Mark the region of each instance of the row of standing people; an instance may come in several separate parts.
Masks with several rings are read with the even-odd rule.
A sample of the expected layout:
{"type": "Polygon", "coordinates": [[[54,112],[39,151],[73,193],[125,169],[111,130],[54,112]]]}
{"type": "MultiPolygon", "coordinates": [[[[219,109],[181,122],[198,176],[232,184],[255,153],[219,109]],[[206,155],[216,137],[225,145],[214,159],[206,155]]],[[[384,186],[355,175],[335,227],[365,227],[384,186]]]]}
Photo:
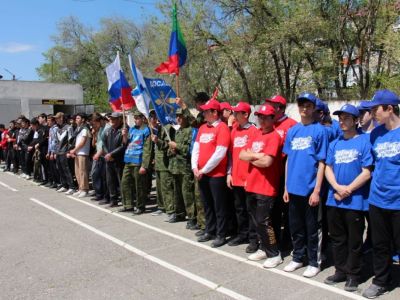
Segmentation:
{"type": "Polygon", "coordinates": [[[265,260],[264,267],[271,268],[282,263],[281,250],[293,246],[293,259],[283,270],[290,272],[302,267],[304,262],[309,261],[303,276],[312,277],[319,273],[321,265],[321,233],[325,223],[332,244],[336,273],[325,280],[328,285],[346,280],[345,290],[355,291],[361,278],[361,250],[365,226],[364,217],[367,211],[373,211],[370,223],[374,253],[375,280],[363,294],[370,298],[386,291],[390,282],[390,266],[387,256],[399,250],[398,230],[399,197],[393,183],[388,184],[375,172],[392,172],[395,179],[398,171],[391,167],[400,161],[395,145],[398,138],[398,96],[388,91],[378,91],[373,101],[365,102],[358,109],[348,104],[334,114],[339,115],[339,123],[331,119],[327,105],[310,93],[302,93],[297,99],[301,121],[297,123],[285,115],[286,101],[282,96],[273,96],[255,112],[259,127],[249,122],[251,111],[249,103],[241,102],[234,106],[211,99],[204,93],[198,93],[194,101],[201,113],[195,118],[182,99],[177,99],[176,125],[159,126],[154,110],[147,121],[139,111],[134,112],[134,127],[125,127],[121,113],[112,113],[107,118],[93,113],[89,123],[86,115],[78,114],[69,124],[62,112],[52,116],[41,115],[29,121],[23,117],[12,123],[3,138],[3,148],[7,149],[6,169],[22,167],[23,177],[30,178],[32,171],[32,157],[37,153],[43,184],[63,192],[80,197],[88,196],[90,176],[95,193],[93,200],[115,207],[122,200],[122,212],[132,211],[136,215],[144,213],[154,171],[156,177],[157,209],[152,215],[167,214],[166,221],[172,223],[187,220],[186,229],[197,230],[198,242],[213,241],[211,247],[219,247],[227,243],[231,246],[248,243],[246,250],[251,260],[265,260]],[[376,122],[381,124],[369,135],[376,122]]]}

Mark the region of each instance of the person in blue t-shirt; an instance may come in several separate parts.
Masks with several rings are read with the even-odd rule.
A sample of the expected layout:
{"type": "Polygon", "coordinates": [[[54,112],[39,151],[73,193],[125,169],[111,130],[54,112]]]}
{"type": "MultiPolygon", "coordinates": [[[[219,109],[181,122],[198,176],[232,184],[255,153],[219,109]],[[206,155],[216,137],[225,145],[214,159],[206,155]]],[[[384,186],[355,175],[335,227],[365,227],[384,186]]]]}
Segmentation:
{"type": "Polygon", "coordinates": [[[325,175],[330,185],[327,202],[328,209],[327,214],[329,231],[332,244],[332,248],[335,267],[335,274],[326,278],[324,282],[328,285],[346,281],[344,289],[348,291],[356,291],[360,282],[363,236],[365,226],[364,217],[364,211],[368,210],[368,199],[369,187],[368,183],[371,177],[371,172],[373,161],[368,135],[357,133],[359,111],[355,106],[347,104],[333,114],[338,116],[343,135],[334,141],[330,143],[327,156],[325,175]]]}
{"type": "Polygon", "coordinates": [[[391,274],[392,254],[400,249],[400,128],[399,107],[400,101],[399,96],[388,90],[379,90],[375,94],[372,100],[368,103],[374,118],[380,125],[373,130],[370,135],[370,140],[372,147],[372,151],[375,161],[375,168],[371,184],[369,198],[369,209],[374,258],[373,262],[375,276],[371,284],[363,293],[364,297],[372,299],[388,291],[388,287],[391,282],[391,274]]]}
{"type": "Polygon", "coordinates": [[[293,260],[284,269],[283,271],[292,272],[303,266],[303,259],[307,253],[309,265],[302,276],[313,277],[320,272],[320,252],[319,241],[318,206],[320,202],[320,196],[321,186],[324,176],[326,154],[328,143],[328,139],[326,131],[322,125],[314,121],[313,115],[316,103],[316,95],[306,92],[299,95],[297,100],[301,122],[289,129],[284,146],[283,152],[287,155],[286,170],[286,179],[284,197],[284,201],[289,203],[289,225],[292,237],[293,245],[293,260]]]}
{"type": "Polygon", "coordinates": [[[147,179],[147,173],[150,167],[151,161],[151,133],[149,127],[144,122],[144,115],[139,111],[134,111],[134,126],[130,127],[129,130],[125,128],[122,130],[123,142],[126,146],[124,157],[124,161],[125,165],[123,171],[121,182],[121,189],[123,208],[119,210],[122,212],[133,211],[134,215],[139,215],[144,213],[147,199],[148,186],[147,179]],[[134,211],[134,204],[136,204],[136,208],[134,211]]]}

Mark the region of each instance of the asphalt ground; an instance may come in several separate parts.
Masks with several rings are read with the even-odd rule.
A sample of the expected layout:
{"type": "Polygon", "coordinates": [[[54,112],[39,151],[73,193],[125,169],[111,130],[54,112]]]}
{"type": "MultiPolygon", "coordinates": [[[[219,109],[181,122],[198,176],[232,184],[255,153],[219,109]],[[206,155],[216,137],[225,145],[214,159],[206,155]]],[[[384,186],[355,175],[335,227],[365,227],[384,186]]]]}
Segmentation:
{"type": "MultiPolygon", "coordinates": [[[[290,256],[286,256],[283,264],[275,269],[264,270],[262,263],[249,261],[244,250],[246,245],[231,247],[227,245],[217,249],[210,248],[210,243],[197,243],[194,232],[185,229],[185,223],[170,224],[163,221],[165,217],[146,214],[134,216],[130,213],[116,213],[117,208],[107,209],[86,198],[79,199],[42,187],[9,173],[0,173],[0,299],[193,299],[363,299],[360,292],[370,284],[371,262],[368,258],[365,262],[365,275],[370,278],[360,285],[360,290],[354,293],[344,292],[342,283],[331,287],[322,281],[334,271],[332,266],[326,268],[314,279],[306,279],[301,275],[304,269],[291,273],[284,272],[283,268],[290,260],[290,256]]],[[[397,287],[379,299],[400,299],[399,269],[396,265],[394,275],[397,287]]]]}

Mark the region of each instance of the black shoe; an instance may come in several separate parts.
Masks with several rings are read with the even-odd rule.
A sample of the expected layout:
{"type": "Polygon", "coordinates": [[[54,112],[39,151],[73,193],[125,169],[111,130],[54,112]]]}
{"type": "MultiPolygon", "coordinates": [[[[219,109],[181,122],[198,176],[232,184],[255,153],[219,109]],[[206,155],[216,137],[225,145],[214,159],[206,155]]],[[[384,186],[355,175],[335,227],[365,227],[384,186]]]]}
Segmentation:
{"type": "Polygon", "coordinates": [[[105,199],[101,197],[93,196],[95,197],[91,197],[90,200],[93,201],[102,201],[105,199]]]}
{"type": "Polygon", "coordinates": [[[344,274],[339,273],[335,273],[335,274],[328,277],[324,280],[324,283],[329,285],[333,285],[337,283],[344,282],[346,281],[346,275],[344,274]]]}
{"type": "Polygon", "coordinates": [[[205,230],[203,229],[201,229],[195,233],[195,236],[199,237],[205,234],[205,230]]]}
{"type": "Polygon", "coordinates": [[[248,242],[248,239],[244,237],[240,236],[236,236],[236,237],[229,241],[228,244],[230,246],[237,246],[241,244],[244,244],[248,242]]]}
{"type": "Polygon", "coordinates": [[[126,207],[119,209],[118,212],[127,212],[134,211],[134,209],[132,208],[124,208],[126,207]]]}
{"type": "Polygon", "coordinates": [[[358,290],[358,286],[359,284],[357,280],[353,278],[349,278],[349,280],[348,278],[345,284],[344,290],[349,292],[353,292],[358,290]]]}
{"type": "Polygon", "coordinates": [[[45,186],[49,183],[47,181],[43,181],[38,185],[43,186],[45,186]]]}
{"type": "Polygon", "coordinates": [[[217,248],[223,246],[226,242],[226,241],[225,237],[221,237],[217,236],[215,240],[211,243],[211,247],[213,248],[217,248]]]}
{"type": "Polygon", "coordinates": [[[191,226],[187,229],[192,230],[200,230],[200,226],[197,224],[195,224],[191,226]]]}
{"type": "Polygon", "coordinates": [[[144,213],[145,211],[145,209],[137,209],[139,208],[136,209],[133,211],[133,215],[140,215],[144,213]]]}
{"type": "Polygon", "coordinates": [[[118,203],[114,202],[111,203],[107,206],[111,208],[113,207],[117,207],[118,205],[118,203]]]}
{"type": "Polygon", "coordinates": [[[205,242],[215,239],[215,236],[211,234],[207,233],[204,233],[203,235],[198,238],[198,242],[205,242]]]}
{"type": "Polygon", "coordinates": [[[245,251],[247,252],[245,253],[255,253],[258,249],[259,247],[257,243],[251,242],[249,242],[251,243],[247,246],[245,251]]]}
{"type": "Polygon", "coordinates": [[[103,200],[99,202],[99,205],[103,205],[110,204],[110,201],[106,200],[103,200]]]}
{"type": "Polygon", "coordinates": [[[51,185],[50,188],[53,189],[58,189],[58,184],[55,183],[51,185]]]}
{"type": "Polygon", "coordinates": [[[196,225],[196,221],[197,220],[192,219],[188,220],[188,221],[186,225],[186,229],[189,229],[195,226],[196,225]]]}
{"type": "Polygon", "coordinates": [[[177,216],[175,215],[174,217],[170,218],[168,222],[171,223],[175,223],[185,221],[185,217],[183,216],[177,216]]]}
{"type": "Polygon", "coordinates": [[[48,183],[44,184],[44,187],[52,188],[51,187],[53,184],[50,182],[46,182],[48,183]]]}

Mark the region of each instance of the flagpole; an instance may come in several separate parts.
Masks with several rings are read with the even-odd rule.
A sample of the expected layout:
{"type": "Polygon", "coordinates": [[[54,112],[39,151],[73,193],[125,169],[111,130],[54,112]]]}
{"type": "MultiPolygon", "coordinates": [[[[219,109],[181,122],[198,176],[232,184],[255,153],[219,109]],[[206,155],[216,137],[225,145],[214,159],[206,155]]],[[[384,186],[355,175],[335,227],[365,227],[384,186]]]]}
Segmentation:
{"type": "Polygon", "coordinates": [[[126,127],[126,115],[123,103],[121,106],[123,115],[123,129],[127,128],[126,127]]]}
{"type": "Polygon", "coordinates": [[[176,90],[176,95],[179,99],[180,96],[179,83],[179,75],[175,74],[175,78],[176,90]]]}

